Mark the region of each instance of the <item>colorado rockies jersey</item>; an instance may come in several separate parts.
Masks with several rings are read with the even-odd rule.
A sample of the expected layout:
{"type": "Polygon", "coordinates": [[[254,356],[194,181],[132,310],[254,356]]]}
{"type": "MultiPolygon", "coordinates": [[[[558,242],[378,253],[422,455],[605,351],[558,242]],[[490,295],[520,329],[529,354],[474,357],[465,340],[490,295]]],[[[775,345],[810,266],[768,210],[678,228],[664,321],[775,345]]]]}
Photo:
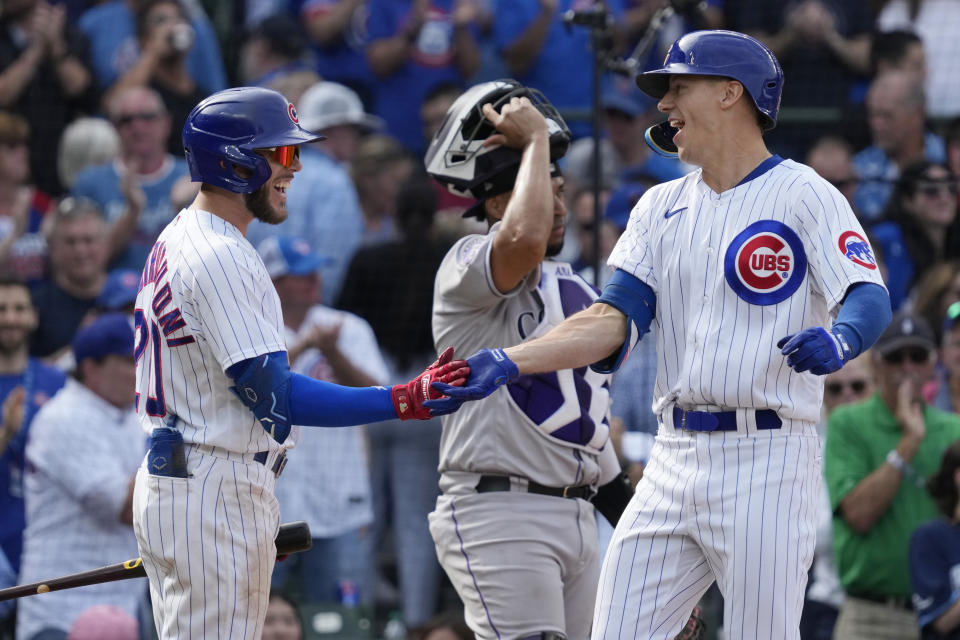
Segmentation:
{"type": "MultiPolygon", "coordinates": [[[[454,483],[458,471],[526,477],[546,486],[606,483],[620,470],[609,437],[609,377],[586,368],[529,376],[498,389],[487,401],[466,404],[456,413],[445,417],[440,452],[441,485],[446,492],[454,483]]],[[[565,263],[546,260],[512,291],[503,294],[495,288],[490,271],[490,252],[498,224],[486,235],[470,235],[458,240],[445,257],[436,276],[432,324],[438,352],[452,345],[462,357],[482,348],[508,347],[543,334],[567,317],[591,305],[597,293],[565,263]]]]}
{"type": "Polygon", "coordinates": [[[233,364],[268,352],[286,351],[280,301],[258,253],[235,226],[207,211],[185,208],[161,233],[144,267],[135,311],[137,376],[136,393],[137,413],[145,431],[170,424],[182,432],[185,442],[217,447],[229,452],[252,453],[295,444],[296,429],[281,446],[257,422],[252,412],[229,389],[234,383],[224,371],[233,364]]]}
{"type": "Polygon", "coordinates": [[[773,155],[735,187],[718,195],[704,183],[700,170],[648,190],[632,210],[628,225],[607,262],[637,277],[655,290],[658,364],[654,409],[658,414],[674,403],[686,409],[706,410],[748,408],[776,410],[782,417],[816,423],[819,418],[824,379],[810,373],[795,373],[775,345],[780,338],[812,326],[829,326],[849,286],[860,281],[884,285],[872,252],[861,227],[844,197],[809,167],[773,155]]]}

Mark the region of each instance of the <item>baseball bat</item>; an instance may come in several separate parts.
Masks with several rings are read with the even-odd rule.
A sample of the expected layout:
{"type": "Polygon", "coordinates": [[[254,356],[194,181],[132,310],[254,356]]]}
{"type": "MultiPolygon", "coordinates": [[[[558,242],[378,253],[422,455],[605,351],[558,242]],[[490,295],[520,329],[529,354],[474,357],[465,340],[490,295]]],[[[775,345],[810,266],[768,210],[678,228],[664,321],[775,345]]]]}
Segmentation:
{"type": "MultiPolygon", "coordinates": [[[[141,558],[137,557],[126,561],[41,582],[14,586],[0,590],[0,602],[21,597],[101,583],[143,577],[147,577],[141,558]]],[[[278,556],[305,551],[312,547],[312,539],[308,524],[302,520],[289,523],[281,524],[275,540],[278,556]]]]}

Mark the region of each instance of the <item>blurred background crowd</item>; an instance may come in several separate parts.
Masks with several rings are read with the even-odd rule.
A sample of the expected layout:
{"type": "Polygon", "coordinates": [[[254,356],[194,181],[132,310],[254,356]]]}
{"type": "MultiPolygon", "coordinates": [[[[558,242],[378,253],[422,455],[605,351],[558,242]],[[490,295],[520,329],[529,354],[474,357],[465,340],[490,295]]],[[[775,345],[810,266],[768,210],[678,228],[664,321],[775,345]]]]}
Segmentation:
{"type": "MultiPolygon", "coordinates": [[[[577,138],[562,163],[570,218],[563,258],[601,287],[609,275],[603,264],[638,199],[649,186],[681,176],[692,168],[651,154],[642,133],[662,116],[626,75],[605,73],[594,105],[592,39],[612,58],[635,58],[640,70],[660,65],[670,42],[696,28],[730,28],[756,36],[770,46],[783,65],[786,79],[779,122],[766,139],[772,152],[807,163],[844,194],[870,236],[896,312],[894,336],[826,381],[824,424],[826,473],[823,513],[804,638],[830,638],[846,594],[861,596],[913,625],[918,638],[909,540],[917,528],[937,518],[938,504],[923,489],[960,428],[960,227],[957,220],[960,155],[960,5],[956,0],[609,0],[603,35],[563,17],[593,9],[587,0],[3,0],[0,15],[0,586],[48,578],[137,556],[129,515],[130,486],[146,442],[131,420],[134,359],[118,314],[132,314],[144,259],[160,231],[196,194],[184,160],[179,131],[190,110],[203,97],[230,86],[259,85],[277,89],[296,105],[301,125],[328,137],[301,150],[303,169],[288,190],[289,220],[276,227],[253,223],[247,237],[260,250],[283,303],[292,367],[320,379],[361,387],[407,377],[434,358],[430,326],[433,275],[455,238],[484,229],[460,216],[473,202],[452,196],[424,176],[422,155],[452,102],[471,84],[507,76],[540,90],[559,110],[577,138]],[[909,385],[925,405],[919,422],[897,399],[909,385]],[[839,438],[829,438],[834,406],[861,407],[837,414],[839,438]],[[883,557],[891,568],[880,577],[865,569],[883,557]],[[598,183],[591,172],[595,144],[602,160],[598,183]],[[844,426],[888,430],[872,439],[844,426]]],[[[306,434],[278,486],[283,521],[308,520],[315,538],[314,550],[278,564],[265,638],[471,638],[458,616],[459,602],[439,568],[425,518],[436,502],[440,424],[437,420],[413,427],[384,424],[306,434]]],[[[150,638],[145,581],[102,590],[66,592],[54,607],[37,597],[0,607],[0,638],[150,638]]],[[[618,451],[633,480],[639,479],[657,427],[652,405],[654,339],[647,338],[615,379],[613,412],[618,451]]],[[[717,633],[715,593],[704,604],[717,633]]]]}

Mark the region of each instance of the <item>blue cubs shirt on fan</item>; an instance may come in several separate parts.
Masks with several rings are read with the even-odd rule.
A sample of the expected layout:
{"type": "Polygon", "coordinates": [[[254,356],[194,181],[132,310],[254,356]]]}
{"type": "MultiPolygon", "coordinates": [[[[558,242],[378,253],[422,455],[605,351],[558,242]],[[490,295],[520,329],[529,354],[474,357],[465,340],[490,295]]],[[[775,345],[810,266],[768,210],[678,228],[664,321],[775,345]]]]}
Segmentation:
{"type": "Polygon", "coordinates": [[[960,597],[960,526],[941,518],[921,526],[912,535],[910,545],[910,572],[914,592],[913,603],[924,640],[940,639],[960,640],[960,626],[947,634],[937,634],[931,627],[931,623],[945,613],[960,597]]]}
{"type": "MultiPolygon", "coordinates": [[[[424,22],[414,43],[408,60],[392,74],[379,80],[376,113],[385,120],[389,133],[400,141],[409,150],[421,156],[428,142],[424,139],[419,110],[423,99],[432,88],[443,83],[462,84],[467,80],[459,73],[454,56],[453,0],[431,0],[424,22]]],[[[392,37],[401,31],[409,20],[412,2],[399,2],[395,0],[369,0],[368,34],[369,42],[392,37]]],[[[475,24],[468,27],[475,42],[480,34],[475,24]]]]}
{"type": "MultiPolygon", "coordinates": [[[[140,185],[146,197],[146,204],[137,219],[137,225],[128,243],[126,250],[111,263],[112,267],[132,269],[140,272],[153,245],[163,228],[175,217],[176,213],[170,201],[170,191],[178,179],[189,174],[186,163],[183,159],[168,155],[161,168],[152,174],[140,177],[140,185]]],[[[127,201],[120,188],[122,170],[116,162],[88,168],[79,173],[72,189],[73,195],[87,197],[97,202],[109,222],[113,223],[125,214],[128,206],[127,201]]]]}
{"type": "MultiPolygon", "coordinates": [[[[325,80],[332,81],[347,85],[359,93],[365,104],[375,96],[377,82],[370,68],[366,55],[365,48],[368,42],[367,27],[368,10],[365,4],[362,3],[353,10],[341,37],[331,44],[325,46],[312,42],[317,73],[325,80]]],[[[305,24],[312,20],[332,12],[340,0],[291,0],[289,6],[292,13],[300,18],[305,24]]]]}
{"type": "Polygon", "coordinates": [[[0,547],[15,571],[19,571],[22,548],[22,533],[25,526],[23,479],[25,468],[25,449],[32,421],[40,407],[64,385],[66,377],[63,372],[31,358],[24,373],[11,375],[0,375],[0,405],[16,387],[24,387],[26,394],[23,422],[19,431],[0,455],[0,547]]]}
{"type": "MultiPolygon", "coordinates": [[[[515,74],[516,79],[524,85],[540,90],[560,112],[576,138],[590,134],[589,114],[591,107],[590,91],[586,90],[593,76],[593,60],[590,51],[591,29],[584,26],[566,26],[561,18],[568,11],[590,11],[593,4],[593,0],[559,0],[543,46],[530,68],[523,73],[515,74]]],[[[493,37],[499,54],[525,32],[543,10],[540,2],[519,2],[515,0],[497,0],[494,14],[493,37]]],[[[606,7],[617,20],[623,17],[623,2],[619,0],[607,0],[606,7]]],[[[609,76],[604,80],[604,89],[612,87],[612,80],[609,76]]]]}
{"type": "MultiPolygon", "coordinates": [[[[134,66],[140,55],[136,38],[133,12],[124,0],[113,0],[92,7],[81,16],[78,25],[89,39],[91,64],[99,86],[103,89],[110,87],[116,80],[134,66]]],[[[192,25],[196,33],[192,47],[187,57],[188,73],[203,90],[212,93],[227,87],[227,78],[215,31],[206,16],[190,16],[192,25]]]]}

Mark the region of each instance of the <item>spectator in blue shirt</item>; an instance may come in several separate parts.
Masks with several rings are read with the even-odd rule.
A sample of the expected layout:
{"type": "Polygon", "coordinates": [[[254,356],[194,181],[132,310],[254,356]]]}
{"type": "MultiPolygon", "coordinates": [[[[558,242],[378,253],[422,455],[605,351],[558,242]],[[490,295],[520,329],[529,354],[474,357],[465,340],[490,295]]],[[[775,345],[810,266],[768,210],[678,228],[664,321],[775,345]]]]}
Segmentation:
{"type": "Polygon", "coordinates": [[[960,440],[948,447],[943,454],[940,468],[927,479],[927,490],[945,517],[920,526],[910,538],[910,573],[914,591],[913,602],[924,640],[942,639],[949,640],[960,640],[960,498],[960,440]]]}
{"type": "MultiPolygon", "coordinates": [[[[593,3],[580,0],[497,0],[494,14],[493,37],[511,75],[523,84],[540,90],[561,113],[576,138],[590,134],[589,117],[591,106],[590,89],[593,71],[593,59],[589,49],[591,35],[590,28],[565,26],[562,15],[569,10],[588,10],[593,3]]],[[[618,21],[623,15],[623,1],[609,0],[604,4],[618,21]]],[[[610,78],[605,81],[605,89],[610,89],[610,78]]]]}
{"type": "Polygon", "coordinates": [[[65,375],[60,371],[28,356],[29,339],[37,325],[37,314],[26,285],[16,280],[0,277],[0,400],[2,407],[0,422],[0,557],[5,557],[14,572],[14,578],[19,570],[22,547],[22,533],[25,526],[23,483],[26,443],[33,418],[40,407],[64,385],[65,375]]]}
{"type": "MultiPolygon", "coordinates": [[[[91,7],[80,17],[79,26],[90,40],[91,61],[96,79],[101,89],[105,90],[136,64],[141,54],[136,35],[134,16],[140,6],[146,4],[146,0],[110,0],[91,7]]],[[[227,80],[223,60],[215,32],[209,20],[200,8],[199,3],[191,3],[189,21],[195,32],[194,44],[187,56],[187,63],[190,74],[203,91],[208,94],[227,88],[227,80]]]]}
{"type": "Polygon", "coordinates": [[[463,84],[475,74],[480,65],[480,52],[478,46],[479,31],[476,22],[480,16],[481,7],[477,0],[369,0],[367,56],[372,69],[379,79],[376,111],[386,122],[388,132],[416,155],[423,155],[425,145],[419,123],[419,109],[428,92],[436,85],[451,82],[463,84]]]}
{"type": "Polygon", "coordinates": [[[174,156],[167,151],[166,144],[171,128],[171,119],[159,95],[151,89],[144,87],[131,87],[116,94],[108,112],[120,137],[120,156],[116,161],[88,168],[77,175],[72,191],[74,195],[93,199],[104,213],[110,228],[110,250],[112,266],[140,270],[158,235],[176,214],[182,204],[190,201],[196,190],[190,183],[189,173],[184,159],[174,156]]]}
{"type": "Polygon", "coordinates": [[[893,187],[902,170],[911,163],[924,158],[942,164],[945,160],[945,145],[940,137],[925,130],[925,96],[922,76],[905,71],[891,71],[878,76],[873,82],[867,96],[867,112],[872,141],[871,145],[854,156],[853,163],[860,182],[855,197],[856,206],[867,221],[875,221],[880,217],[888,203],[893,187]]]}
{"type": "Polygon", "coordinates": [[[282,77],[294,73],[313,70],[302,25],[287,14],[277,14],[267,18],[250,31],[241,48],[238,73],[242,84],[248,86],[267,86],[282,77]]]}
{"type": "Polygon", "coordinates": [[[369,9],[367,0],[290,0],[290,8],[305,27],[315,58],[315,70],[325,79],[343,84],[356,91],[365,105],[370,108],[374,105],[378,84],[366,56],[366,47],[368,43],[367,18],[369,9]]]}
{"type": "Polygon", "coordinates": [[[181,133],[187,117],[195,105],[209,94],[192,74],[187,63],[189,53],[197,43],[196,32],[189,22],[187,13],[178,0],[143,0],[137,9],[134,16],[137,39],[140,49],[140,54],[135,64],[118,78],[104,96],[104,105],[109,106],[118,94],[132,87],[149,87],[159,93],[172,119],[173,126],[167,140],[168,150],[175,155],[184,156],[181,133]]]}

